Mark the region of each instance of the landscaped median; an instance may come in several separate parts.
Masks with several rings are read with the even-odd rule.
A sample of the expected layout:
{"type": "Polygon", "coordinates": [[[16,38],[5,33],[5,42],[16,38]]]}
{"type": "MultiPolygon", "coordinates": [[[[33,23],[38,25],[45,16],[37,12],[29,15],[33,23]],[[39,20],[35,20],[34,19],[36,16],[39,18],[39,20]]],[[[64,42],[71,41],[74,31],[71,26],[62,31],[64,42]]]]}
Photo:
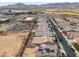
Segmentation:
{"type": "Polygon", "coordinates": [[[79,52],[79,44],[77,42],[73,42],[72,44],[77,51],[79,52]]]}

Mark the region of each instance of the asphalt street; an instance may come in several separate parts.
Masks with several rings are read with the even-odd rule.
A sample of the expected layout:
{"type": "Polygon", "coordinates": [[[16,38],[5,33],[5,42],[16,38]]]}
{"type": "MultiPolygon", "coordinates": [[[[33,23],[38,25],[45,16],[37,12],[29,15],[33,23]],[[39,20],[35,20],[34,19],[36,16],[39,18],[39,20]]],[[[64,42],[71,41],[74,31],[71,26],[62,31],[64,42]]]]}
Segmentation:
{"type": "Polygon", "coordinates": [[[68,43],[62,34],[58,29],[54,23],[53,24],[52,19],[50,19],[50,23],[52,24],[52,28],[54,28],[54,32],[55,31],[58,36],[59,34],[58,38],[62,45],[68,57],[76,57],[76,53],[72,50],[68,43]]]}

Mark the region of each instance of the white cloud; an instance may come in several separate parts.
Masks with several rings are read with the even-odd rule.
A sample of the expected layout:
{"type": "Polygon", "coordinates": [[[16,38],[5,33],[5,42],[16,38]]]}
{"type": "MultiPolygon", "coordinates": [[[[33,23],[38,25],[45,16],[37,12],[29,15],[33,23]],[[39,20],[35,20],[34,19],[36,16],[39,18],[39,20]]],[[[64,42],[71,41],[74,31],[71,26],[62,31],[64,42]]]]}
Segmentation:
{"type": "Polygon", "coordinates": [[[0,0],[0,2],[53,2],[51,3],[56,2],[79,2],[79,0],[0,0]]]}

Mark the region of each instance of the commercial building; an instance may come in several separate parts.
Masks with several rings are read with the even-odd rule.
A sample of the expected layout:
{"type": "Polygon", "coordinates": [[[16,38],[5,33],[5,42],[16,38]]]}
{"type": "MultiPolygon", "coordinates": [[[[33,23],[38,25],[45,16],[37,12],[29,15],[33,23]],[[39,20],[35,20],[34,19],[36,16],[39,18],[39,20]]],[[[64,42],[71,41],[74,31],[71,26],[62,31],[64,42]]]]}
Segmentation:
{"type": "Polygon", "coordinates": [[[0,23],[6,23],[10,21],[10,19],[8,18],[0,18],[0,23]]]}
{"type": "Polygon", "coordinates": [[[52,37],[44,36],[42,37],[34,37],[32,41],[32,44],[35,45],[36,54],[34,55],[39,56],[51,56],[56,57],[57,55],[58,50],[57,52],[57,50],[58,48],[54,41],[55,39],[55,37],[52,37]]]}
{"type": "Polygon", "coordinates": [[[28,17],[21,19],[16,19],[20,22],[27,23],[32,23],[33,22],[35,18],[33,17],[28,17]]]}

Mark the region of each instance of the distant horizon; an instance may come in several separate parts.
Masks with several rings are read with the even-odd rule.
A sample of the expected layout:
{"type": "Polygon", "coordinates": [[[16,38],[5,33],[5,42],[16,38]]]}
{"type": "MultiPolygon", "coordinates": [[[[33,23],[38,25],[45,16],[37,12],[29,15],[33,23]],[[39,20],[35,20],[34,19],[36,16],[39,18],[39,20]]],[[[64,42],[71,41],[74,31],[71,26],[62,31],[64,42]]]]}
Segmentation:
{"type": "Polygon", "coordinates": [[[17,3],[22,3],[26,5],[39,5],[52,3],[79,3],[79,2],[0,2],[0,6],[2,6],[13,5],[17,3]]]}

